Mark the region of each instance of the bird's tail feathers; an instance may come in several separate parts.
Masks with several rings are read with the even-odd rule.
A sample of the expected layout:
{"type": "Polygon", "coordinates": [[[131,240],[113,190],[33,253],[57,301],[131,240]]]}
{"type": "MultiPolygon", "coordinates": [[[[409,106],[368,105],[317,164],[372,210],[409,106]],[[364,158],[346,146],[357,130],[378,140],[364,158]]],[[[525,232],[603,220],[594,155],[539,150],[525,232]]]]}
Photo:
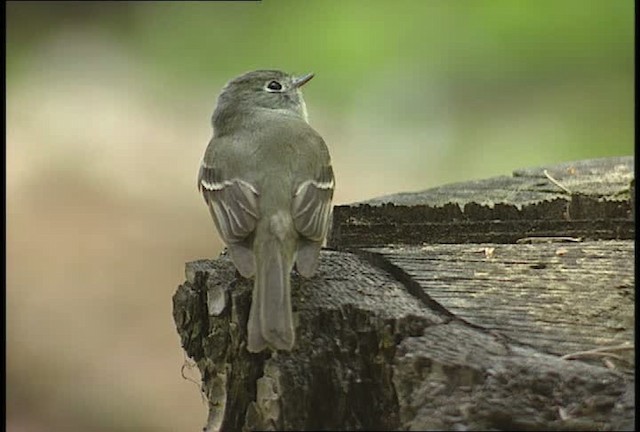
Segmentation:
{"type": "Polygon", "coordinates": [[[259,352],[268,346],[276,350],[291,350],[295,340],[295,333],[293,323],[290,289],[290,275],[293,264],[293,257],[287,256],[283,243],[274,236],[257,243],[256,255],[256,275],[248,326],[248,350],[252,352],[259,352]]]}

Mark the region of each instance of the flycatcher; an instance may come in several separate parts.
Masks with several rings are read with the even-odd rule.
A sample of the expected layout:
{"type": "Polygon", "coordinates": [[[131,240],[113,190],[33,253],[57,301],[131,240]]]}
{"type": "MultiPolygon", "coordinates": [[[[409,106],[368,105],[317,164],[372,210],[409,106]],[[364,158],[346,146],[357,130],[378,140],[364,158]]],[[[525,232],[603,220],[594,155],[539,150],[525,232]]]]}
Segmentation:
{"type": "Polygon", "coordinates": [[[213,136],[206,150],[198,175],[198,185],[217,228],[239,273],[246,278],[255,277],[248,327],[248,351],[259,352],[266,348],[291,350],[295,340],[290,291],[290,274],[294,265],[302,276],[311,277],[317,268],[320,250],[331,224],[334,177],[327,146],[319,134],[309,125],[307,112],[300,88],[312,78],[313,74],[297,77],[275,70],[259,70],[246,73],[232,80],[221,90],[212,119],[213,136]]]}

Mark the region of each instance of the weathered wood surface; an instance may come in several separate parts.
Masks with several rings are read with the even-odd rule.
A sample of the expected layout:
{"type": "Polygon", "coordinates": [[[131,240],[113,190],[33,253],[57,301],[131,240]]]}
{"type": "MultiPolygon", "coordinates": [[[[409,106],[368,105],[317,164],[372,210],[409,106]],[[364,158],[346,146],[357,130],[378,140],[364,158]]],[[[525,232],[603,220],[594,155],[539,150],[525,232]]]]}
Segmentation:
{"type": "MultiPolygon", "coordinates": [[[[634,323],[634,243],[629,241],[589,241],[585,242],[555,242],[528,244],[479,244],[412,246],[366,249],[379,255],[389,262],[388,269],[400,279],[406,277],[407,283],[422,291],[419,295],[427,296],[456,317],[488,330],[494,331],[541,351],[561,356],[602,347],[633,343],[634,323]]],[[[633,364],[633,350],[622,351],[623,360],[612,360],[625,368],[633,364]]],[[[602,358],[590,357],[600,363],[602,358]]]]}
{"type": "MultiPolygon", "coordinates": [[[[293,275],[292,283],[297,342],[292,352],[250,354],[246,350],[246,324],[251,298],[252,281],[239,277],[227,257],[187,263],[187,280],[174,295],[174,317],[183,348],[199,367],[211,411],[206,430],[238,431],[243,430],[633,430],[635,418],[633,337],[635,281],[632,266],[635,245],[627,237],[635,230],[631,210],[634,193],[628,169],[633,159],[614,159],[567,164],[583,174],[600,178],[589,183],[576,177],[573,184],[558,174],[567,167],[547,171],[554,179],[572,191],[590,183],[590,195],[607,207],[591,216],[610,225],[592,224],[589,211],[581,213],[585,235],[564,232],[557,213],[548,220],[560,224],[544,233],[557,237],[550,242],[514,242],[542,231],[517,230],[535,223],[537,201],[522,200],[513,205],[519,212],[528,208],[527,225],[511,224],[507,235],[495,210],[511,208],[506,203],[485,207],[469,203],[458,209],[467,217],[485,215],[468,223],[494,223],[497,240],[487,244],[453,240],[440,244],[425,244],[419,228],[411,241],[380,243],[381,235],[344,234],[359,223],[403,226],[394,232],[405,232],[410,220],[416,225],[433,223],[431,219],[418,219],[439,209],[419,210],[409,219],[410,207],[394,214],[395,205],[365,206],[369,219],[350,219],[348,226],[334,223],[333,240],[345,239],[345,247],[323,252],[318,274],[309,280],[293,275]],[[620,237],[616,241],[589,240],[620,237]]],[[[431,192],[422,192],[412,200],[424,202],[431,192]]],[[[564,209],[576,202],[574,197],[564,197],[564,209]]],[[[457,189],[472,190],[471,185],[459,184],[457,189]]],[[[353,205],[351,217],[364,207],[353,205]]],[[[478,196],[505,193],[488,190],[478,196]]],[[[456,212],[449,224],[461,222],[456,212]]],[[[520,179],[537,170],[523,170],[520,179]]],[[[456,199],[455,187],[446,192],[456,199]]],[[[437,224],[448,224],[444,214],[437,224]]],[[[550,213],[556,203],[538,215],[550,213]]],[[[458,228],[448,231],[459,237],[458,228]]]]}
{"type": "Polygon", "coordinates": [[[589,239],[635,239],[635,223],[633,217],[634,180],[633,156],[572,162],[553,166],[513,171],[513,175],[447,185],[419,192],[397,194],[348,205],[334,207],[333,227],[328,244],[332,247],[362,247],[395,244],[446,243],[513,243],[522,237],[535,236],[567,236],[589,239]]]}

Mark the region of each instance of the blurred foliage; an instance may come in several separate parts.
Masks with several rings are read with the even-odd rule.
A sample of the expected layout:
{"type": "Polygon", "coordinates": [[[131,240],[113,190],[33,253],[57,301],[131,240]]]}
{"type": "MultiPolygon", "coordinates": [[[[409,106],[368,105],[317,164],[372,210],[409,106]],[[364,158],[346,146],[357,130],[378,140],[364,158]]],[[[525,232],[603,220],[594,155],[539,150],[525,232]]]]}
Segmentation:
{"type": "MultiPolygon", "coordinates": [[[[395,65],[440,75],[456,81],[521,81],[570,78],[582,74],[633,72],[633,29],[634,5],[631,0],[401,0],[392,2],[384,0],[327,1],[267,0],[262,2],[50,2],[7,2],[8,65],[12,67],[36,44],[61,28],[72,25],[98,28],[117,38],[143,59],[154,72],[183,79],[173,84],[207,83],[213,70],[226,77],[255,68],[274,66],[288,70],[301,68],[328,71],[325,97],[337,98],[345,95],[344,86],[380,68],[395,65]]],[[[9,79],[14,79],[18,70],[10,69],[9,79]]]]}
{"type": "MultiPolygon", "coordinates": [[[[324,105],[332,114],[352,117],[353,113],[389,115],[380,107],[395,93],[416,91],[411,100],[394,104],[389,121],[398,126],[405,122],[445,122],[437,106],[434,118],[429,117],[430,94],[420,90],[431,87],[442,93],[437,102],[455,124],[456,139],[449,140],[449,147],[463,150],[484,137],[477,135],[475,122],[484,115],[508,117],[515,108],[535,117],[547,113],[564,131],[554,138],[563,140],[542,147],[554,158],[528,157],[530,142],[520,145],[516,132],[509,136],[515,149],[524,147],[522,161],[515,160],[517,166],[570,158],[592,157],[631,152],[634,57],[633,21],[635,4],[630,0],[326,0],[320,1],[270,0],[255,2],[8,2],[7,43],[8,86],[17,81],[39,43],[64,28],[90,29],[120,43],[124,49],[145,66],[150,92],[167,103],[186,91],[220,88],[227,79],[249,69],[273,67],[300,73],[315,71],[319,77],[307,91],[316,103],[324,105]],[[529,103],[547,105],[532,114],[526,109],[529,103]]],[[[497,170],[510,169],[511,157],[503,162],[497,161],[497,170]]],[[[500,153],[497,143],[486,150],[500,153]]],[[[532,131],[525,127],[521,132],[531,138],[532,131]]],[[[471,170],[477,175],[487,175],[488,171],[471,170]]],[[[533,129],[544,127],[531,119],[533,129]]]]}

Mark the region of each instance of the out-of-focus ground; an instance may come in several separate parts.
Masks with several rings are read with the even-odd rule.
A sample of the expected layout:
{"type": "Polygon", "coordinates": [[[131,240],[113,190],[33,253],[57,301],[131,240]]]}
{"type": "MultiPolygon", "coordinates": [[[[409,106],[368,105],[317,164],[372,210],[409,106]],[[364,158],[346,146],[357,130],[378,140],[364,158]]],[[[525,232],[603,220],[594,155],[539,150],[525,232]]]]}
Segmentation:
{"type": "Polygon", "coordinates": [[[183,262],[217,255],[223,248],[196,187],[197,168],[211,133],[209,120],[219,88],[230,78],[249,69],[278,67],[296,73],[316,72],[317,76],[304,90],[312,125],[324,136],[331,150],[338,183],[335,201],[338,205],[385,194],[506,173],[516,168],[576,159],[633,154],[633,2],[620,0],[504,1],[293,2],[268,0],[261,3],[46,3],[10,2],[7,7],[7,421],[9,432],[80,431],[200,431],[207,414],[196,385],[180,377],[184,358],[172,318],[171,296],[183,279],[183,262]]]}

